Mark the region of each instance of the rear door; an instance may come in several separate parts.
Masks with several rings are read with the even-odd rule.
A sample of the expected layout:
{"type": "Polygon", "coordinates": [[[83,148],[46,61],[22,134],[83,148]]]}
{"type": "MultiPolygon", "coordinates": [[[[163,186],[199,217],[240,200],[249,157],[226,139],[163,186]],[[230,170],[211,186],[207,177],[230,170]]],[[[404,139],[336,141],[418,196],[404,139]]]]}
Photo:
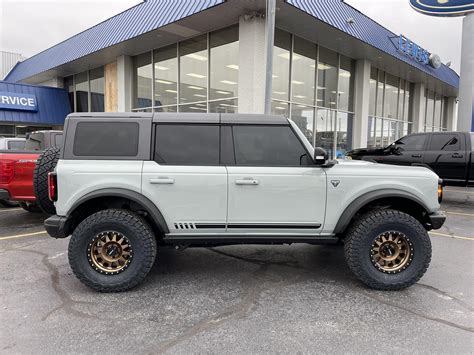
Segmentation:
{"type": "Polygon", "coordinates": [[[309,154],[290,126],[286,125],[232,125],[233,134],[231,139],[235,150],[235,166],[228,165],[228,223],[227,230],[228,234],[261,234],[310,235],[319,234],[324,221],[326,202],[326,174],[323,168],[314,166],[309,154]]]}
{"type": "Polygon", "coordinates": [[[157,205],[166,220],[171,234],[200,234],[225,232],[225,228],[227,213],[227,172],[225,166],[220,165],[220,128],[218,124],[206,123],[159,123],[153,126],[155,131],[153,161],[145,161],[143,166],[142,183],[142,193],[157,205]]]}
{"type": "Polygon", "coordinates": [[[395,148],[390,154],[385,156],[383,162],[389,164],[406,165],[410,165],[419,163],[423,163],[423,158],[427,142],[428,134],[412,134],[404,137],[395,142],[395,148]]]}
{"type": "Polygon", "coordinates": [[[468,158],[465,147],[464,136],[455,132],[448,133],[432,133],[429,144],[424,157],[424,163],[428,165],[442,178],[448,180],[454,180],[464,181],[466,177],[466,173],[468,158]]]}

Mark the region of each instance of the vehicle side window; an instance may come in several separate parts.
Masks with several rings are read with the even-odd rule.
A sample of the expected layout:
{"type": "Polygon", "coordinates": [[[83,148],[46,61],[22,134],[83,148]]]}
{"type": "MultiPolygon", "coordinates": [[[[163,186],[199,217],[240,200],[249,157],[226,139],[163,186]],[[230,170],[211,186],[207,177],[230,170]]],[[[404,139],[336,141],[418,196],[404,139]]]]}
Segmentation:
{"type": "Polygon", "coordinates": [[[9,141],[7,142],[8,146],[8,149],[11,150],[23,150],[25,147],[25,141],[9,141]]]}
{"type": "Polygon", "coordinates": [[[156,127],[154,160],[160,164],[183,165],[219,165],[219,125],[191,124],[158,124],[156,127]]]}
{"type": "Polygon", "coordinates": [[[289,126],[262,126],[252,125],[246,126],[234,125],[233,129],[234,147],[235,151],[236,165],[253,166],[291,166],[310,165],[310,159],[306,151],[303,146],[289,126]]]}
{"type": "Polygon", "coordinates": [[[396,142],[397,147],[400,147],[402,150],[407,151],[422,151],[424,147],[427,135],[413,135],[411,136],[407,136],[402,138],[396,142]]]}
{"type": "Polygon", "coordinates": [[[42,150],[43,148],[43,141],[44,139],[43,134],[39,133],[31,133],[27,138],[25,145],[25,149],[28,150],[42,150]]]}
{"type": "Polygon", "coordinates": [[[139,132],[139,124],[135,122],[80,122],[77,124],[73,146],[73,154],[76,156],[120,156],[133,157],[138,154],[139,132]]]}
{"type": "Polygon", "coordinates": [[[455,151],[460,150],[460,142],[458,136],[455,134],[433,134],[431,138],[429,149],[431,151],[455,151]]]}

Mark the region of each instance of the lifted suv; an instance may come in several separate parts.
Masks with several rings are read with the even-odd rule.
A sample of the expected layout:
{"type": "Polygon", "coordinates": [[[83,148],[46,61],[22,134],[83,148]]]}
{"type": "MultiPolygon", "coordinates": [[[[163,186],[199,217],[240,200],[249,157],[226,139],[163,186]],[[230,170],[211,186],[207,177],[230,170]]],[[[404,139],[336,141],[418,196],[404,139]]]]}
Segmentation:
{"type": "Polygon", "coordinates": [[[143,114],[72,114],[66,119],[65,138],[56,169],[49,179],[50,198],[55,201],[57,213],[45,221],[45,226],[51,237],[62,238],[72,235],[69,246],[69,259],[72,270],[83,283],[96,290],[106,292],[127,290],[139,284],[146,276],[154,262],[158,244],[176,247],[222,245],[241,243],[302,243],[319,244],[343,242],[348,265],[359,279],[372,288],[390,290],[402,289],[416,282],[425,273],[431,258],[431,246],[427,230],[440,228],[446,218],[438,210],[439,179],[437,175],[424,167],[401,167],[362,162],[328,162],[326,153],[320,148],[313,149],[295,123],[284,118],[272,116],[227,114],[143,114]]]}

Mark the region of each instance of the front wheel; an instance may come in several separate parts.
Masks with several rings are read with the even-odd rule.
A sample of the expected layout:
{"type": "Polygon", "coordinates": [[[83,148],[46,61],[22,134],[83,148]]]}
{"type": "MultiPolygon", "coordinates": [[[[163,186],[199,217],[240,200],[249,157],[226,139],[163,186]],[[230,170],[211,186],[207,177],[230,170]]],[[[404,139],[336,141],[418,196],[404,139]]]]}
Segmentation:
{"type": "Polygon", "coordinates": [[[408,214],[395,210],[376,210],[363,215],[350,229],[345,239],[344,246],[345,255],[348,266],[358,279],[371,288],[381,290],[400,290],[412,285],[418,281],[425,273],[430,263],[432,250],[430,240],[427,232],[420,222],[408,214]]]}
{"type": "Polygon", "coordinates": [[[129,290],[139,284],[146,276],[153,265],[155,259],[157,246],[155,237],[149,225],[138,215],[126,210],[110,209],[97,212],[83,220],[73,232],[68,249],[69,262],[72,270],[78,279],[87,286],[99,292],[117,292],[129,290]]]}

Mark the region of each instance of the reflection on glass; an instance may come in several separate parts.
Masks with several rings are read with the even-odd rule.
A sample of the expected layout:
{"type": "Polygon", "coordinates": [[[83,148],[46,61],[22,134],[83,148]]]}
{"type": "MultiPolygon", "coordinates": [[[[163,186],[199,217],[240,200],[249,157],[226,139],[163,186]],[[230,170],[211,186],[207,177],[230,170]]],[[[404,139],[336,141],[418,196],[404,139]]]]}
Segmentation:
{"type": "Polygon", "coordinates": [[[202,113],[206,113],[207,111],[207,104],[205,103],[192,103],[194,104],[186,105],[180,105],[179,108],[179,112],[187,112],[202,113]]]}
{"type": "Polygon", "coordinates": [[[210,99],[216,99],[237,97],[238,93],[239,55],[238,26],[233,26],[210,34],[210,99]]]}
{"type": "Polygon", "coordinates": [[[272,92],[272,98],[282,100],[289,100],[289,93],[288,91],[289,85],[290,52],[291,48],[291,35],[288,33],[278,29],[275,29],[275,35],[273,61],[273,69],[272,92]]]}
{"type": "Polygon", "coordinates": [[[340,58],[340,64],[338,84],[338,109],[345,111],[353,111],[353,97],[354,75],[354,61],[346,57],[341,55],[340,58]]]}
{"type": "Polygon", "coordinates": [[[369,86],[370,91],[369,92],[369,115],[374,116],[375,116],[376,97],[377,83],[377,69],[373,67],[372,66],[371,70],[369,86]]]}
{"type": "Polygon", "coordinates": [[[151,107],[152,101],[152,74],[151,57],[151,53],[147,52],[149,53],[144,53],[138,56],[134,57],[134,72],[135,86],[134,84],[135,91],[134,108],[142,108],[151,107]]]}
{"type": "Polygon", "coordinates": [[[367,142],[367,146],[368,148],[372,148],[375,147],[375,133],[376,135],[375,128],[375,120],[374,118],[369,116],[368,119],[368,128],[367,135],[368,139],[367,142]]]}
{"type": "Polygon", "coordinates": [[[405,80],[401,79],[400,80],[400,86],[398,104],[398,113],[397,115],[398,119],[403,120],[404,114],[405,94],[405,87],[406,83],[405,80]]]}
{"type": "Polygon", "coordinates": [[[390,74],[386,74],[385,94],[384,97],[384,107],[383,116],[389,118],[393,118],[393,119],[397,118],[398,89],[399,85],[398,78],[390,74]]]}
{"type": "Polygon", "coordinates": [[[292,57],[292,77],[291,81],[292,91],[292,102],[314,105],[314,86],[315,80],[316,52],[316,45],[312,43],[297,37],[294,37],[294,53],[292,57]]]}
{"type": "Polygon", "coordinates": [[[271,106],[271,114],[281,116],[288,118],[289,118],[288,105],[288,103],[276,101],[272,101],[271,106]]]}
{"type": "Polygon", "coordinates": [[[438,94],[436,94],[435,99],[434,117],[434,121],[433,124],[435,127],[441,127],[441,111],[442,97],[438,94]]]}
{"type": "Polygon", "coordinates": [[[336,158],[345,158],[347,151],[352,150],[352,127],[353,115],[349,113],[342,112],[338,112],[337,114],[336,151],[336,158]]]}
{"type": "Polygon", "coordinates": [[[155,107],[155,112],[177,112],[177,106],[166,106],[164,107],[155,107]]]}
{"type": "Polygon", "coordinates": [[[104,67],[100,67],[90,71],[90,81],[91,103],[91,112],[104,112],[104,84],[105,86],[104,79],[104,67]]]}
{"type": "MultiPolygon", "coordinates": [[[[180,43],[180,103],[188,103],[207,100],[207,67],[208,63],[207,44],[207,35],[202,35],[185,41],[180,43]],[[201,96],[195,96],[195,94],[200,94],[201,96]]],[[[180,111],[184,113],[188,111],[180,111]]]]}
{"type": "Polygon", "coordinates": [[[209,103],[209,112],[222,113],[237,113],[238,102],[237,99],[232,99],[230,100],[226,100],[214,101],[209,103]]]}
{"type": "Polygon", "coordinates": [[[336,108],[337,102],[337,79],[338,75],[337,64],[337,53],[322,47],[319,48],[319,62],[317,66],[318,72],[317,95],[317,106],[320,106],[330,108],[336,108]]]}
{"type": "Polygon", "coordinates": [[[376,112],[376,116],[382,116],[384,115],[383,110],[384,90],[384,85],[385,77],[384,72],[383,72],[379,70],[378,73],[377,93],[376,112]]]}
{"type": "Polygon", "coordinates": [[[89,90],[88,75],[87,71],[79,74],[75,75],[75,79],[76,101],[76,112],[89,112],[88,103],[88,94],[89,90]]]}
{"type": "MultiPolygon", "coordinates": [[[[154,74],[155,78],[154,87],[154,106],[173,105],[177,105],[177,76],[178,70],[177,49],[176,45],[172,45],[154,51],[153,57],[154,59],[154,74]]],[[[164,112],[163,110],[158,112],[164,112]]]]}
{"type": "Polygon", "coordinates": [[[405,104],[403,116],[403,120],[408,122],[412,122],[413,120],[411,112],[413,103],[412,104],[413,99],[412,94],[411,94],[413,90],[413,84],[409,82],[407,82],[407,87],[405,93],[405,104]]]}
{"type": "Polygon", "coordinates": [[[314,112],[314,108],[312,107],[296,104],[292,104],[291,109],[291,120],[295,122],[296,124],[304,134],[310,143],[313,144],[313,128],[314,112]]]}

